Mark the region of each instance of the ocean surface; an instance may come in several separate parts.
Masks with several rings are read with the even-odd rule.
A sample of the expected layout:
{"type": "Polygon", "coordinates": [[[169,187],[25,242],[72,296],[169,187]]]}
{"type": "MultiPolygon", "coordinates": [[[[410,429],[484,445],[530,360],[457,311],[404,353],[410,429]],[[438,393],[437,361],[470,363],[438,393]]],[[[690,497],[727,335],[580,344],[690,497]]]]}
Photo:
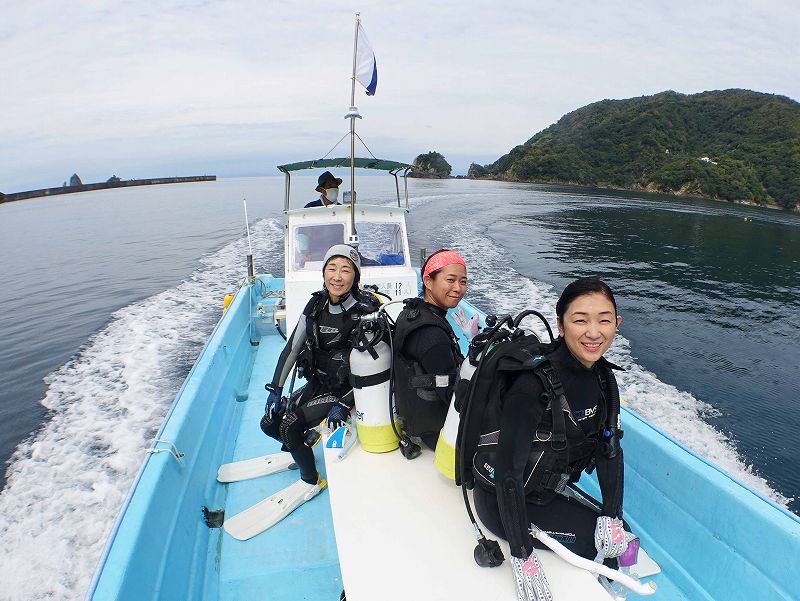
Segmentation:
{"type": "MultiPolygon", "coordinates": [[[[144,455],[182,381],[220,315],[223,297],[243,280],[248,245],[242,199],[247,199],[252,243],[258,271],[282,273],[283,177],[270,177],[101,191],[0,204],[0,460],[6,463],[0,495],[0,600],[82,599],[108,533],[144,455]]],[[[623,322],[609,356],[627,370],[620,378],[621,393],[632,409],[770,499],[797,512],[800,481],[795,451],[800,445],[800,356],[792,339],[800,330],[800,217],[764,209],[708,201],[565,187],[459,180],[410,180],[409,238],[413,256],[445,246],[461,251],[469,264],[469,300],[488,312],[502,313],[535,307],[551,317],[560,289],[574,277],[599,274],[614,288],[623,322]]],[[[394,184],[379,176],[359,179],[360,197],[389,201],[394,184]]],[[[294,177],[293,190],[313,190],[314,177],[294,177]]]]}

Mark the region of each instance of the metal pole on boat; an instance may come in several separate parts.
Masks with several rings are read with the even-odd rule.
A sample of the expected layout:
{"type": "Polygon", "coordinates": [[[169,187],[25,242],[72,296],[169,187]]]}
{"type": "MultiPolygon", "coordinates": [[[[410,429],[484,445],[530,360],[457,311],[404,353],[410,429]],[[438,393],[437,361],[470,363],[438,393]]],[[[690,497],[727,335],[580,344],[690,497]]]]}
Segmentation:
{"type": "Polygon", "coordinates": [[[356,70],[357,66],[358,33],[360,21],[360,13],[356,13],[352,74],[351,89],[351,98],[350,109],[346,117],[350,117],[350,135],[351,139],[350,160],[350,187],[351,191],[350,200],[351,226],[351,235],[349,236],[348,243],[354,246],[358,247],[358,237],[355,222],[355,203],[356,203],[355,190],[355,118],[361,118],[355,105],[356,70]]]}
{"type": "Polygon", "coordinates": [[[246,199],[243,199],[244,210],[245,216],[247,236],[248,241],[249,253],[247,256],[247,276],[250,283],[254,281],[255,277],[254,270],[253,251],[252,247],[247,209],[246,199]]]}
{"type": "MultiPolygon", "coordinates": [[[[356,71],[357,65],[357,56],[358,34],[358,28],[360,21],[360,13],[356,13],[356,19],[354,41],[354,47],[353,60],[351,84],[351,101],[350,105],[352,110],[355,104],[356,71]]],[[[354,132],[354,129],[351,129],[351,136],[354,132]]],[[[351,117],[352,122],[353,117],[351,117]]]]}

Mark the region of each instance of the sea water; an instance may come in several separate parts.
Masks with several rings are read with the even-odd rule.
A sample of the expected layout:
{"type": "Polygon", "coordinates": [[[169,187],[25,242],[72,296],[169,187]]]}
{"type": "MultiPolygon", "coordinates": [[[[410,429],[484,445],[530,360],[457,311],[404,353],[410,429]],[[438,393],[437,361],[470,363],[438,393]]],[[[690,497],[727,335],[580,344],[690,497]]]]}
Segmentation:
{"type": "MultiPolygon", "coordinates": [[[[10,460],[0,502],[0,599],[82,598],[109,531],[150,442],[181,383],[218,318],[225,293],[232,292],[244,277],[247,248],[242,201],[247,198],[257,271],[282,274],[283,178],[248,178],[207,183],[111,190],[0,205],[0,430],[0,458],[10,460]]],[[[503,313],[534,307],[552,318],[558,293],[574,276],[601,275],[614,287],[623,323],[609,357],[627,369],[619,378],[623,396],[631,407],[671,435],[771,499],[790,506],[800,487],[791,451],[800,444],[800,421],[793,409],[800,388],[799,361],[791,340],[799,325],[800,219],[794,215],[715,202],[566,188],[492,182],[412,180],[409,237],[413,252],[447,246],[463,252],[469,265],[469,299],[487,312],[503,313]]],[[[376,177],[360,179],[361,196],[390,201],[394,181],[376,177]]],[[[294,177],[292,189],[310,192],[302,201],[313,199],[313,177],[294,177]]]]}

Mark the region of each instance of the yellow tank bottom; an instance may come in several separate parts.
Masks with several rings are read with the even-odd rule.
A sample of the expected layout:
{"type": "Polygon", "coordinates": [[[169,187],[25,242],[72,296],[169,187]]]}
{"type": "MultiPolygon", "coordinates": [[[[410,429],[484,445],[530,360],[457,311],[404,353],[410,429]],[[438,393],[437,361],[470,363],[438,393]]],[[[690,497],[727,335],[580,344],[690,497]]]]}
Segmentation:
{"type": "Polygon", "coordinates": [[[391,424],[370,426],[357,422],[357,431],[360,444],[365,451],[375,453],[382,453],[391,451],[398,448],[399,444],[398,440],[394,433],[391,424]]]}
{"type": "Polygon", "coordinates": [[[443,435],[444,429],[440,433],[435,452],[434,464],[440,473],[451,480],[455,480],[455,448],[446,441],[443,435]]]}

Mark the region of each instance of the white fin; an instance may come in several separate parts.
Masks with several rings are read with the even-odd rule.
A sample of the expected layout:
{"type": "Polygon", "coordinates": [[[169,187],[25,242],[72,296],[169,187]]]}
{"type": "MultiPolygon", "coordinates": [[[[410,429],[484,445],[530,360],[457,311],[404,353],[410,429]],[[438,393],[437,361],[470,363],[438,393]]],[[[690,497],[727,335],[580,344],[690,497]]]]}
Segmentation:
{"type": "Polygon", "coordinates": [[[283,452],[274,454],[262,456],[251,459],[224,464],[219,467],[217,475],[217,480],[224,483],[240,481],[280,472],[288,470],[293,461],[290,453],[283,452]]]}
{"type": "Polygon", "coordinates": [[[645,578],[657,574],[661,572],[661,568],[653,559],[649,557],[645,550],[640,547],[637,558],[637,563],[631,566],[630,572],[638,578],[645,578]]]}
{"type": "Polygon", "coordinates": [[[320,480],[315,486],[300,480],[293,484],[226,520],[223,525],[225,531],[238,540],[247,540],[266,530],[280,521],[295,509],[318,494],[328,483],[324,480],[320,480]]]}

